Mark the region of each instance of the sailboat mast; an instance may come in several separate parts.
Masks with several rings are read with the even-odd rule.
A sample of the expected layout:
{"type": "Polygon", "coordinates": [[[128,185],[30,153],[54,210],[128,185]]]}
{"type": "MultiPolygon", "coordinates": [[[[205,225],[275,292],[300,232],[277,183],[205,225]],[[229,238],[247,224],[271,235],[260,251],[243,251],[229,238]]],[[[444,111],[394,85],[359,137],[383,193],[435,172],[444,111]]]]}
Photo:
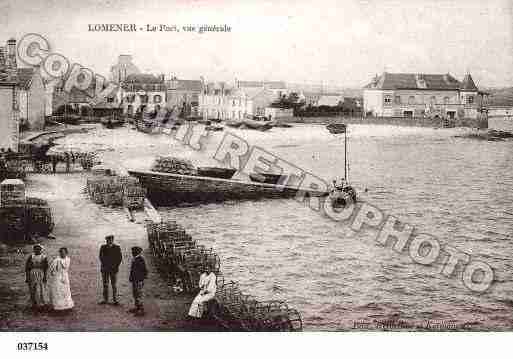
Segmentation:
{"type": "Polygon", "coordinates": [[[347,183],[348,179],[348,173],[347,154],[347,128],[346,126],[344,133],[344,153],[345,151],[344,159],[344,178],[347,183]]]}

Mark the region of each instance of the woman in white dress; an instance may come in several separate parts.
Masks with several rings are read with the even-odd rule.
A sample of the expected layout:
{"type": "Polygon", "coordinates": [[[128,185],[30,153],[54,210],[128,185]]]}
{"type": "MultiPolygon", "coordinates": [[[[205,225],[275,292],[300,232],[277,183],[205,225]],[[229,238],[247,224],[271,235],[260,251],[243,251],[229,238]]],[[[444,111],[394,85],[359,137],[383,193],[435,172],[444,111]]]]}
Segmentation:
{"type": "Polygon", "coordinates": [[[50,279],[49,277],[50,297],[50,301],[52,306],[55,311],[71,310],[74,305],[71,295],[68,271],[70,266],[70,259],[68,256],[68,249],[63,247],[59,249],[59,257],[55,258],[51,264],[49,269],[50,279]]]}
{"type": "Polygon", "coordinates": [[[188,315],[194,318],[201,318],[203,315],[206,308],[206,303],[215,297],[217,287],[216,282],[217,279],[215,274],[210,270],[201,274],[199,282],[199,286],[200,290],[198,294],[195,298],[192,303],[188,315]]]}

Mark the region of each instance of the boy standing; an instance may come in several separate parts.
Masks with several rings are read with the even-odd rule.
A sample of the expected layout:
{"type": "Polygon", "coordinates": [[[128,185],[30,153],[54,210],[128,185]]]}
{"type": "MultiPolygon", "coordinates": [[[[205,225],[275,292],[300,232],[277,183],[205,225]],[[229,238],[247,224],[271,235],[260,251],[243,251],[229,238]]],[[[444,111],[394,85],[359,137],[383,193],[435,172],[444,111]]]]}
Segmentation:
{"type": "Polygon", "coordinates": [[[143,294],[143,289],[144,281],[147,277],[148,272],[146,266],[144,258],[142,256],[142,248],[136,246],[131,248],[132,255],[133,257],[131,265],[129,280],[132,284],[132,290],[134,299],[135,307],[127,312],[133,313],[137,316],[145,316],[144,308],[142,300],[143,294]]]}

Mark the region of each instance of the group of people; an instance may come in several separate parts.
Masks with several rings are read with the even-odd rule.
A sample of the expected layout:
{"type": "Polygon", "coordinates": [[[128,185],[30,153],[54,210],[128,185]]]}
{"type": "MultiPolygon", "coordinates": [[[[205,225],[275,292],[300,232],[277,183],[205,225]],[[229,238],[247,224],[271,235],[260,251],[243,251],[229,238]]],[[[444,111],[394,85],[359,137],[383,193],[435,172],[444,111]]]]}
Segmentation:
{"type": "MultiPolygon", "coordinates": [[[[32,310],[41,311],[49,308],[58,313],[67,313],[73,309],[74,305],[71,293],[69,274],[70,262],[67,248],[63,247],[59,249],[59,256],[50,262],[47,256],[43,253],[44,249],[42,245],[37,244],[33,246],[33,252],[27,259],[25,267],[26,282],[29,289],[32,310]]],[[[119,305],[117,289],[117,276],[122,259],[121,247],[114,243],[114,235],[105,236],[106,243],[100,247],[100,268],[103,285],[103,300],[98,304],[102,305],[108,304],[109,284],[112,288],[112,305],[119,305]]],[[[136,246],[131,248],[132,257],[129,279],[132,285],[132,292],[135,306],[128,311],[138,316],[145,315],[143,303],[143,291],[144,281],[147,277],[148,273],[145,261],[142,255],[142,248],[136,246]]]]}
{"type": "MultiPolygon", "coordinates": [[[[117,287],[117,276],[119,271],[119,267],[122,261],[122,255],[120,246],[114,243],[114,235],[105,236],[106,244],[101,246],[99,255],[101,267],[101,271],[103,287],[103,300],[98,304],[103,305],[108,304],[109,294],[109,283],[112,289],[112,305],[119,306],[117,287]]],[[[144,280],[147,278],[148,272],[145,261],[142,255],[142,248],[136,246],[131,248],[132,260],[130,269],[129,280],[132,286],[132,293],[134,301],[134,307],[128,311],[136,316],[144,316],[145,312],[143,302],[143,294],[144,280]]]]}
{"type": "MultiPolygon", "coordinates": [[[[69,274],[70,264],[70,259],[67,248],[63,247],[59,249],[59,255],[50,262],[47,256],[43,253],[44,249],[42,245],[36,243],[33,247],[33,252],[27,259],[25,267],[26,281],[29,289],[31,305],[34,310],[40,311],[50,306],[53,311],[63,313],[72,311],[74,304],[71,293],[69,274]],[[46,297],[50,298],[47,304],[46,297]]],[[[112,290],[112,305],[120,306],[117,287],[117,278],[120,265],[123,260],[122,252],[120,246],[114,243],[114,235],[109,235],[105,237],[106,243],[101,246],[99,251],[100,269],[103,287],[103,299],[97,304],[104,305],[109,304],[109,286],[112,290]]],[[[131,283],[134,302],[134,307],[128,311],[136,316],[144,316],[143,292],[144,282],[148,275],[145,259],[142,255],[142,248],[136,246],[131,248],[132,258],[129,275],[129,282],[131,283]]],[[[211,268],[204,267],[199,280],[199,292],[192,302],[188,313],[191,318],[202,318],[207,308],[207,303],[215,297],[217,286],[217,277],[211,268]]]]}
{"type": "Polygon", "coordinates": [[[28,284],[32,308],[35,310],[41,310],[47,307],[46,298],[46,289],[48,289],[49,304],[54,311],[63,313],[72,309],[74,305],[71,294],[69,276],[70,259],[67,248],[63,247],[59,249],[59,255],[49,263],[47,256],[43,252],[43,248],[40,244],[33,245],[33,253],[28,257],[25,267],[26,283],[28,284]]]}

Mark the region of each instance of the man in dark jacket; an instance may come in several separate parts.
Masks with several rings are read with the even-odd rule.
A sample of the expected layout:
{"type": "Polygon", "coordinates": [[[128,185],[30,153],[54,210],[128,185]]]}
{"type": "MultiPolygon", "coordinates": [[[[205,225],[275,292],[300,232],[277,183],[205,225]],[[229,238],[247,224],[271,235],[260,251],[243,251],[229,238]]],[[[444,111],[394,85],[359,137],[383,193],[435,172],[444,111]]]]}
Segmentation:
{"type": "Polygon", "coordinates": [[[112,235],[105,236],[106,244],[101,246],[99,256],[101,264],[101,270],[103,286],[103,300],[99,304],[108,304],[109,281],[110,281],[112,288],[113,305],[119,305],[117,298],[117,291],[116,282],[119,266],[122,260],[122,255],[120,247],[114,243],[114,236],[112,235]]]}
{"type": "Polygon", "coordinates": [[[129,280],[132,284],[132,288],[135,306],[133,309],[129,310],[130,313],[133,313],[137,316],[142,316],[145,314],[142,300],[143,294],[143,289],[144,281],[147,277],[148,272],[146,266],[144,258],[142,256],[142,248],[138,247],[132,247],[131,251],[133,257],[131,265],[129,280]]]}

